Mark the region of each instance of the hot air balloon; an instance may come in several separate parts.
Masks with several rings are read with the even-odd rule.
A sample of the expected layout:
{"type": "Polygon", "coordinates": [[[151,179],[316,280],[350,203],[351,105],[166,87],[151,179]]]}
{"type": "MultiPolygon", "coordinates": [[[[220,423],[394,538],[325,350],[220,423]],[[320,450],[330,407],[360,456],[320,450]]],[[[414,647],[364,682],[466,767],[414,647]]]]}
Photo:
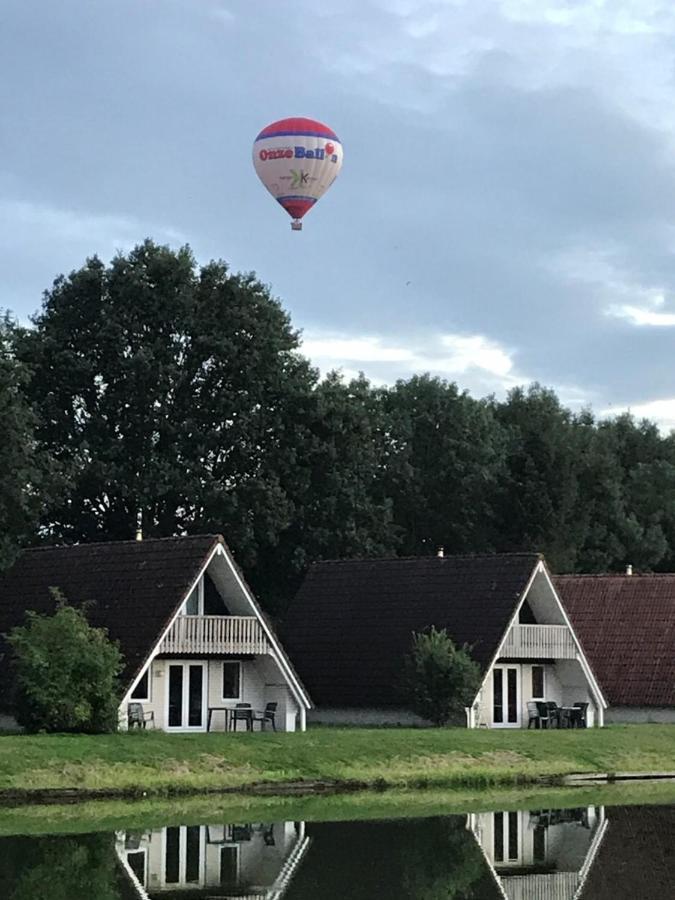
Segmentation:
{"type": "Polygon", "coordinates": [[[336,134],[325,125],[312,119],[298,117],[279,120],[269,125],[260,132],[253,145],[253,160],[256,171],[263,184],[293,219],[291,229],[298,231],[302,229],[302,218],[329,188],[341,169],[343,154],[342,146],[336,134]]]}

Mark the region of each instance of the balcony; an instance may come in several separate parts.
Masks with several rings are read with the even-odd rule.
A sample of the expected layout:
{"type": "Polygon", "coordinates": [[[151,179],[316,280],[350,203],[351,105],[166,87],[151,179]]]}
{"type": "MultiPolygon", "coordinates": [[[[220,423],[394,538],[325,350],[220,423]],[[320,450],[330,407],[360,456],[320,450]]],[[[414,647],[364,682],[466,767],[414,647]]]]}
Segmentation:
{"type": "Polygon", "coordinates": [[[567,626],[563,625],[534,625],[514,624],[508,634],[500,655],[505,658],[533,658],[576,659],[576,648],[572,635],[567,626]]]}
{"type": "Polygon", "coordinates": [[[255,655],[269,652],[269,642],[260,622],[255,616],[178,616],[165,637],[158,651],[163,654],[238,654],[255,655]]]}

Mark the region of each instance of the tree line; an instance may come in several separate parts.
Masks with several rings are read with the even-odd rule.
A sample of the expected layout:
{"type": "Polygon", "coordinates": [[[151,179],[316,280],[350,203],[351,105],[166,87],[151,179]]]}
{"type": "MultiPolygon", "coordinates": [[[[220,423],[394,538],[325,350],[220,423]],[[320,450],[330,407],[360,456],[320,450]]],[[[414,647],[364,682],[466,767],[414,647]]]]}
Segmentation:
{"type": "Polygon", "coordinates": [[[553,391],[536,384],[512,390],[504,400],[474,398],[454,384],[422,373],[388,387],[374,387],[363,377],[347,381],[334,372],[322,378],[300,351],[300,337],[279,301],[254,274],[233,273],[222,260],[198,266],[188,246],[175,251],[148,240],[107,265],[93,256],[79,269],[54,280],[29,328],[5,315],[0,324],[0,566],[9,564],[18,547],[34,543],[132,539],[140,516],[145,537],[222,531],[252,585],[270,608],[282,612],[311,561],[328,558],[430,554],[442,545],[447,553],[538,550],[556,572],[621,570],[628,561],[641,570],[675,569],[675,443],[651,422],[625,415],[599,420],[588,410],[576,414],[563,406],[553,391]]]}

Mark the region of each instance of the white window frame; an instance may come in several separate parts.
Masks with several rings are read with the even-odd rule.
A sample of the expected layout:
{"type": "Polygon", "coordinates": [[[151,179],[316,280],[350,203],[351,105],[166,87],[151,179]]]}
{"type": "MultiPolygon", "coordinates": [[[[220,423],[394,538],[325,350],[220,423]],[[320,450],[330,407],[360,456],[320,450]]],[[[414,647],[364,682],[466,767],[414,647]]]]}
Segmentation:
{"type": "Polygon", "coordinates": [[[224,701],[241,701],[243,694],[243,667],[240,660],[223,660],[221,675],[221,699],[224,701]],[[238,666],[239,674],[238,682],[239,686],[239,692],[238,696],[225,696],[225,667],[229,665],[234,665],[238,666]]]}
{"type": "Polygon", "coordinates": [[[151,666],[150,664],[141,676],[137,684],[129,697],[129,702],[134,702],[147,703],[151,702],[151,695],[152,691],[151,682],[151,666]],[[147,678],[147,690],[143,696],[135,696],[135,692],[138,688],[144,676],[147,678]]]}
{"type": "Polygon", "coordinates": [[[164,706],[165,712],[165,729],[168,733],[191,732],[205,732],[207,728],[207,721],[209,698],[209,686],[208,682],[209,666],[207,661],[200,659],[167,659],[165,698],[164,706]],[[200,725],[192,726],[185,724],[188,717],[189,692],[188,688],[189,671],[190,666],[198,666],[202,668],[202,719],[200,725]],[[183,670],[182,695],[182,704],[181,715],[183,724],[179,726],[169,726],[170,671],[171,666],[182,666],[183,670]]]}

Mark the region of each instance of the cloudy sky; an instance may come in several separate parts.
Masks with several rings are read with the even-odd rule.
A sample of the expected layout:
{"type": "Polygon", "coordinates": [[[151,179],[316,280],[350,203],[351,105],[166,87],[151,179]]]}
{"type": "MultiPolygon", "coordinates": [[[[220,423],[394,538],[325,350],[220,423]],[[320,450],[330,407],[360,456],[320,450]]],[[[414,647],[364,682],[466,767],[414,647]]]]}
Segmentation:
{"type": "Polygon", "coordinates": [[[591,404],[599,414],[628,408],[675,428],[675,3],[667,0],[117,0],[2,0],[0,7],[0,306],[27,317],[55,275],[79,265],[94,251],[106,258],[148,236],[176,245],[188,241],[200,260],[222,256],[236,269],[255,270],[283,301],[304,335],[305,352],[321,367],[363,372],[379,383],[430,370],[481,396],[534,380],[554,387],[569,405],[591,404]],[[339,180],[306,219],[303,233],[291,233],[286,215],[258,182],[251,165],[250,142],[266,123],[290,115],[307,115],[327,122],[344,142],[345,162],[339,180]]]}

